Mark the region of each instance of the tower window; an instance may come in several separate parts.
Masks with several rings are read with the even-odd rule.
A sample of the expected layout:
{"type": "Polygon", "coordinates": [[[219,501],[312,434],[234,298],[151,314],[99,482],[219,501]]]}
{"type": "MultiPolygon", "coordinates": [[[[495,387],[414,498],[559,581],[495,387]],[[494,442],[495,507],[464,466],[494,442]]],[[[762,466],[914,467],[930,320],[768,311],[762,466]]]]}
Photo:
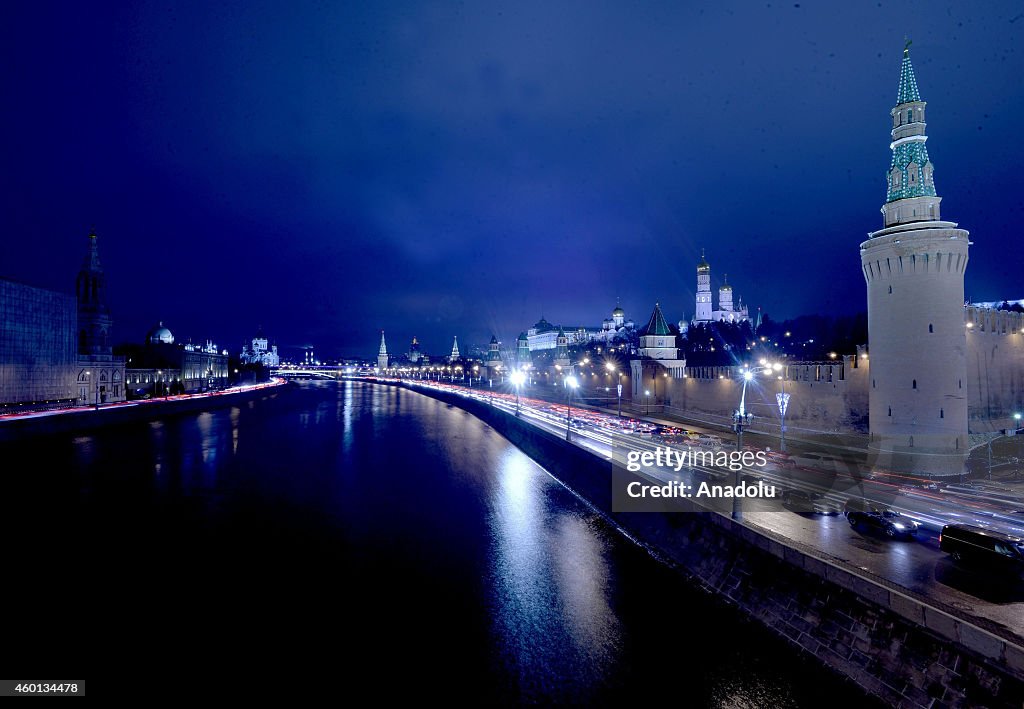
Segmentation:
{"type": "Polygon", "coordinates": [[[915,378],[912,382],[912,388],[916,390],[917,388],[917,382],[915,378]]]}
{"type": "Polygon", "coordinates": [[[912,109],[908,109],[907,112],[906,122],[912,122],[912,109]]]}
{"type": "Polygon", "coordinates": [[[892,294],[892,288],[891,284],[888,288],[888,293],[891,294],[892,294]]]}
{"type": "Polygon", "coordinates": [[[872,387],[875,388],[876,388],[876,381],[874,378],[872,381],[872,387]]]}
{"type": "Polygon", "coordinates": [[[888,416],[890,417],[892,416],[892,412],[891,407],[892,406],[888,407],[888,416]]]}
{"type": "Polygon", "coordinates": [[[958,388],[961,389],[962,389],[962,379],[958,380],[958,388]]]}
{"type": "Polygon", "coordinates": [[[933,333],[933,324],[930,323],[928,328],[929,332],[929,333],[933,333]]]}
{"type": "Polygon", "coordinates": [[[940,419],[944,418],[944,410],[940,408],[940,419]]]}

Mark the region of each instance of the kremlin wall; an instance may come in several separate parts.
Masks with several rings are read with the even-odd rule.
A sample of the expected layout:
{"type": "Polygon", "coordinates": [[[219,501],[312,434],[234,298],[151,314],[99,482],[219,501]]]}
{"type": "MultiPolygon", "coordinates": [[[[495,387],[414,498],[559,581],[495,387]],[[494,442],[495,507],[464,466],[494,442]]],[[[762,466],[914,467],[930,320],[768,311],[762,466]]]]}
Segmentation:
{"type": "MultiPolygon", "coordinates": [[[[757,378],[747,386],[746,407],[755,417],[753,429],[778,434],[781,421],[775,394],[784,392],[790,394],[785,420],[788,432],[798,435],[802,433],[868,433],[868,400],[871,383],[871,357],[867,354],[842,356],[827,362],[790,364],[771,377],[757,378]]],[[[1015,427],[1014,412],[1024,413],[1024,314],[967,306],[964,310],[964,324],[966,331],[966,377],[964,381],[966,396],[969,433],[987,433],[1015,427]]],[[[635,405],[644,406],[642,385],[652,392],[650,405],[667,412],[718,423],[729,423],[739,401],[742,387],[741,368],[737,367],[686,367],[684,378],[664,377],[658,369],[646,367],[644,384],[634,381],[633,400],[635,405]],[[652,376],[661,377],[654,395],[652,376]]]]}
{"type": "MultiPolygon", "coordinates": [[[[1017,427],[1013,414],[1024,412],[1024,313],[964,305],[964,279],[972,244],[967,231],[941,217],[933,164],[928,156],[925,111],[907,48],[903,56],[896,105],[890,110],[892,162],[885,176],[887,195],[881,210],[884,225],[860,244],[861,266],[867,289],[869,347],[862,351],[822,362],[780,362],[781,368],[768,370],[754,362],[746,363],[752,373],[745,392],[745,412],[753,415],[752,429],[779,434],[784,422],[787,435],[812,439],[822,434],[857,434],[866,436],[866,447],[854,439],[852,445],[869,449],[869,462],[888,469],[913,471],[934,475],[960,475],[971,445],[970,436],[1017,427]],[[776,396],[790,395],[784,419],[776,396]]],[[[731,367],[680,367],[679,354],[654,345],[648,331],[641,339],[640,359],[631,362],[634,411],[639,407],[711,423],[731,424],[745,387],[743,362],[731,367]]],[[[697,314],[711,312],[708,265],[703,256],[697,266],[697,314]]],[[[652,323],[662,317],[656,305],[652,323]]]]}

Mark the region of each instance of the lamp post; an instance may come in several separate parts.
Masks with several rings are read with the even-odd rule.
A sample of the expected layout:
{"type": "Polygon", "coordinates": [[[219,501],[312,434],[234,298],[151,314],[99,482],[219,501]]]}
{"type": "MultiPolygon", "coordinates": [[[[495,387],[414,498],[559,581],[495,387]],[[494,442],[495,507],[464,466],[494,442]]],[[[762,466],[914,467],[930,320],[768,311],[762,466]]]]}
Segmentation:
{"type": "MultiPolygon", "coordinates": [[[[784,374],[779,374],[778,378],[781,383],[781,391],[777,401],[780,414],[780,451],[785,452],[786,448],[785,441],[785,435],[786,429],[785,418],[788,406],[790,395],[785,392],[785,384],[786,378],[784,374]]],[[[782,365],[777,362],[771,365],[774,372],[778,372],[782,370],[782,365]]]]}
{"type": "MultiPolygon", "coordinates": [[[[618,409],[618,415],[621,419],[621,399],[622,387],[621,383],[617,383],[618,409]]],[[[616,372],[616,367],[612,362],[608,362],[604,365],[610,375],[615,374],[616,372]]],[[[616,380],[618,380],[618,376],[616,376],[616,380]]]]}
{"type": "MultiPolygon", "coordinates": [[[[1016,411],[1013,415],[1015,422],[1015,436],[1020,435],[1021,424],[1022,414],[1016,411]]],[[[1015,459],[1014,472],[1014,479],[1016,480],[1018,476],[1019,470],[1019,457],[1015,459]]]]}
{"type": "Polygon", "coordinates": [[[567,388],[567,430],[566,441],[570,440],[571,428],[571,400],[573,392],[579,384],[578,380],[573,374],[564,379],[564,384],[567,388]]]}
{"type": "Polygon", "coordinates": [[[515,370],[510,374],[510,379],[515,388],[516,394],[516,416],[520,416],[520,389],[525,380],[525,374],[520,370],[515,370]]]}
{"type": "Polygon", "coordinates": [[[650,393],[649,389],[644,391],[645,397],[645,416],[649,415],[649,399],[650,393]]]}
{"type": "MultiPolygon", "coordinates": [[[[737,434],[736,449],[741,457],[743,448],[742,441],[744,427],[750,423],[752,416],[745,409],[745,394],[747,385],[753,377],[753,371],[748,369],[744,371],[742,376],[743,380],[741,398],[738,409],[734,413],[734,428],[737,434]]],[[[741,501],[734,488],[732,511],[732,519],[737,520],[742,519],[742,512],[741,501]]],[[[735,473],[735,488],[738,489],[741,483],[741,466],[737,466],[735,473]]]]}

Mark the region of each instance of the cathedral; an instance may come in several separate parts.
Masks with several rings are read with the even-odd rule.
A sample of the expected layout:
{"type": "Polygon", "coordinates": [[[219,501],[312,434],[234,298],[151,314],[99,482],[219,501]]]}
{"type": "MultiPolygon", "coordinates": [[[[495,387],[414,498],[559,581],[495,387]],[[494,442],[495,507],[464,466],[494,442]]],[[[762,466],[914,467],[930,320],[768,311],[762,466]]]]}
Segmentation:
{"type": "Polygon", "coordinates": [[[695,306],[695,315],[693,322],[697,323],[706,322],[740,322],[749,320],[748,306],[744,305],[741,296],[734,305],[732,286],[727,283],[727,275],[719,291],[719,309],[713,309],[710,272],[711,268],[702,251],[701,259],[697,266],[697,288],[695,306]]]}
{"type": "Polygon", "coordinates": [[[261,328],[251,342],[251,349],[243,348],[240,358],[241,362],[252,364],[260,364],[264,366],[271,367],[278,366],[280,362],[277,345],[270,345],[261,328]]]}

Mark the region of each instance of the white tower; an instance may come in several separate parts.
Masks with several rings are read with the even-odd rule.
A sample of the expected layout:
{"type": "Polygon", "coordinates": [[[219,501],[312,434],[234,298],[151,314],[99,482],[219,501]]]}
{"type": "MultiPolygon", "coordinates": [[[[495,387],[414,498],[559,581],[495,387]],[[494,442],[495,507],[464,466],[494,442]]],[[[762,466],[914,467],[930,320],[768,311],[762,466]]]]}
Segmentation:
{"type": "Polygon", "coordinates": [[[449,362],[454,362],[460,359],[460,353],[458,347],[457,340],[457,336],[455,336],[451,353],[449,357],[449,362]]]}
{"type": "Polygon", "coordinates": [[[892,162],[887,174],[888,196],[883,208],[884,229],[871,233],[860,248],[862,268],[867,283],[870,369],[869,414],[872,458],[880,468],[912,471],[929,475],[961,474],[968,448],[964,306],[964,274],[968,259],[969,235],[955,223],[939,220],[939,201],[933,181],[933,169],[925,145],[925,102],[921,101],[909,55],[909,42],[904,51],[897,103],[892,110],[892,162]]]}
{"type": "Polygon", "coordinates": [[[723,286],[720,288],[719,299],[719,310],[725,313],[733,313],[733,296],[732,287],[727,282],[727,274],[725,274],[723,286]]]}
{"type": "Polygon", "coordinates": [[[710,321],[712,318],[712,296],[710,286],[710,265],[705,261],[703,249],[700,261],[697,266],[697,284],[696,303],[694,320],[698,322],[703,321],[710,321]]]}
{"type": "Polygon", "coordinates": [[[381,329],[381,340],[377,359],[378,363],[378,369],[385,370],[388,366],[388,355],[385,342],[384,331],[381,329]]]}

